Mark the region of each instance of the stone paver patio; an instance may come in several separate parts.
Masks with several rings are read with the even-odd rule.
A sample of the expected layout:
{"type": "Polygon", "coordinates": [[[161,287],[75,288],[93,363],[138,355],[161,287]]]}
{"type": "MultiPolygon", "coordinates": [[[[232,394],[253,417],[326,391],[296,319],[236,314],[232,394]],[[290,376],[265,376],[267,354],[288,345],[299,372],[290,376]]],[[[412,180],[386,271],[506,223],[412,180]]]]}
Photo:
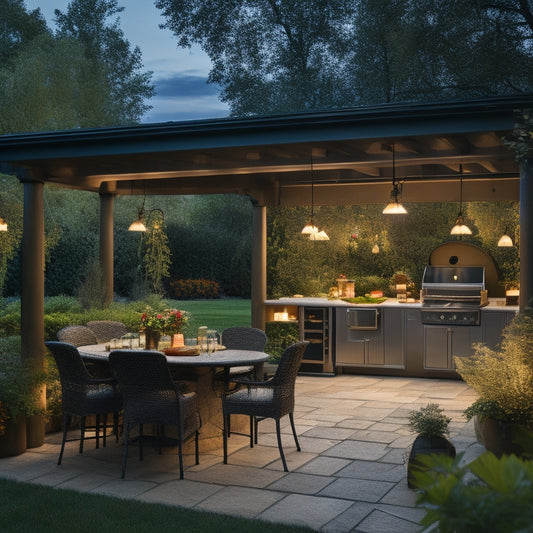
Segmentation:
{"type": "Polygon", "coordinates": [[[437,402],[451,418],[451,439],[459,453],[465,451],[465,460],[472,459],[485,449],[476,442],[472,423],[462,416],[463,410],[475,400],[475,394],[464,382],[452,380],[341,375],[335,377],[299,376],[297,380],[295,418],[302,451],[296,451],[287,419],[283,421],[284,447],[290,472],[284,473],[279,457],[273,421],[267,420],[259,423],[259,444],[250,450],[247,437],[233,434],[229,440],[229,465],[222,465],[222,449],[200,455],[200,465],[195,466],[192,454],[185,457],[185,480],[179,480],[177,456],[173,450],[162,455],[147,447],[143,462],[138,461],[136,449],[131,448],[126,479],[121,480],[121,446],[109,438],[107,447],[96,450],[89,440],[82,455],[77,454],[77,443],[68,443],[61,467],[56,464],[59,451],[60,433],[47,435],[46,444],[16,457],[0,459],[0,476],[37,484],[228,514],[281,523],[303,525],[324,532],[408,533],[421,531],[420,520],[426,513],[415,505],[416,493],[406,487],[406,452],[414,439],[407,426],[408,412],[430,402],[437,402]]]}

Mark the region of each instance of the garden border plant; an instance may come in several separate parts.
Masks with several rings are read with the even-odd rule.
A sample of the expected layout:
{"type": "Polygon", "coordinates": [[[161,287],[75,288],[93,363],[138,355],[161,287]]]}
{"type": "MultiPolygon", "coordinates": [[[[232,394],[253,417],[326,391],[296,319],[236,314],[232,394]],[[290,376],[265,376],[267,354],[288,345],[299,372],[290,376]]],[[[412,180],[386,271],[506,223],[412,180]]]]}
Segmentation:
{"type": "Polygon", "coordinates": [[[513,434],[518,426],[533,430],[533,309],[527,308],[515,317],[503,332],[501,348],[494,350],[479,344],[475,346],[474,355],[468,358],[455,357],[457,371],[466,383],[479,394],[479,398],[465,410],[465,416],[469,419],[476,417],[480,428],[481,442],[489,449],[498,455],[509,452],[520,453],[520,446],[513,442],[513,434]],[[489,439],[489,429],[492,435],[489,439]]]}

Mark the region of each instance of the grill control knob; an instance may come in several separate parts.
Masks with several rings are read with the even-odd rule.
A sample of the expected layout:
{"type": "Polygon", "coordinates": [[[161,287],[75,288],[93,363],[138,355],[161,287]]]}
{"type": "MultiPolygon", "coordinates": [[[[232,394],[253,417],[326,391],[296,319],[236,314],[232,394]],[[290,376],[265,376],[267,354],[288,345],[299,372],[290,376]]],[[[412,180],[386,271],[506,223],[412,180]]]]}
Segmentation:
{"type": "Polygon", "coordinates": [[[441,314],[439,318],[441,319],[439,320],[444,320],[445,319],[445,315],[443,314],[441,314]]]}
{"type": "Polygon", "coordinates": [[[457,316],[455,315],[454,314],[452,318],[455,322],[457,320],[457,316]]]}

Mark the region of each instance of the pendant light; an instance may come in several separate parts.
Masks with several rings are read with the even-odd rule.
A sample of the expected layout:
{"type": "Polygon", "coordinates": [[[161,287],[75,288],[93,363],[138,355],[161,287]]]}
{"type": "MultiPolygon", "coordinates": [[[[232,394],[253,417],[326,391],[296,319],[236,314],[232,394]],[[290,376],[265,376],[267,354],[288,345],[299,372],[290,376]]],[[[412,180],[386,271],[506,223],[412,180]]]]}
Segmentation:
{"type": "Polygon", "coordinates": [[[512,247],[514,246],[511,237],[505,234],[499,239],[497,246],[498,244],[498,247],[512,247]]]}
{"type": "MultiPolygon", "coordinates": [[[[146,183],[147,182],[143,181],[143,198],[141,206],[138,210],[137,219],[129,226],[128,231],[139,232],[146,232],[147,230],[145,223],[145,211],[144,211],[146,196],[146,183]]],[[[133,194],[133,181],[131,186],[133,194]]]]}
{"type": "Polygon", "coordinates": [[[311,172],[311,216],[309,221],[304,227],[300,233],[309,235],[309,239],[314,241],[319,240],[329,240],[328,236],[324,230],[319,231],[317,227],[314,223],[314,190],[313,167],[313,161],[311,155],[311,164],[310,168],[311,172]]]}
{"type": "Polygon", "coordinates": [[[508,233],[507,228],[506,228],[505,232],[500,238],[497,244],[498,247],[514,247],[513,242],[511,238],[507,233],[508,233]]]}
{"type": "Polygon", "coordinates": [[[387,205],[383,210],[383,214],[407,214],[407,210],[403,206],[401,202],[402,191],[403,187],[403,183],[396,179],[395,174],[395,149],[394,144],[390,145],[383,145],[383,148],[392,151],[392,188],[390,196],[390,201],[387,205]]]}
{"type": "Polygon", "coordinates": [[[460,207],[458,215],[454,225],[449,233],[452,235],[470,235],[473,233],[468,226],[464,224],[462,210],[462,186],[463,174],[462,163],[460,166],[460,207]]]}
{"type": "Polygon", "coordinates": [[[143,198],[143,203],[141,207],[138,211],[138,215],[136,220],[129,226],[128,231],[142,232],[146,232],[147,231],[146,227],[144,223],[144,200],[143,198]]]}
{"type": "Polygon", "coordinates": [[[8,228],[7,224],[0,216],[0,231],[3,232],[7,232],[8,228]]]}
{"type": "Polygon", "coordinates": [[[154,213],[159,213],[161,221],[155,220],[152,226],[154,230],[158,230],[162,228],[164,224],[164,212],[159,208],[151,209],[145,218],[144,211],[144,202],[143,205],[139,210],[138,215],[138,219],[132,223],[128,229],[128,231],[145,232],[148,230],[145,224],[145,219],[147,223],[151,220],[154,213]]]}

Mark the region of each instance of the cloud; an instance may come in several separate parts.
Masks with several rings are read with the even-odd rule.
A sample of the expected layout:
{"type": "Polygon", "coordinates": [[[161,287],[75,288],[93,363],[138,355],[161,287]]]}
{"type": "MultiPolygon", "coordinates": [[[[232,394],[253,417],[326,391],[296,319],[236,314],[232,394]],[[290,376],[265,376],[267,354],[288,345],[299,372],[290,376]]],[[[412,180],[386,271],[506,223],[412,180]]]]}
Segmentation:
{"type": "Polygon", "coordinates": [[[143,118],[143,122],[147,123],[173,121],[183,121],[197,119],[204,119],[225,117],[229,115],[229,109],[227,105],[219,100],[220,89],[214,85],[207,84],[205,77],[187,74],[179,74],[170,77],[154,80],[157,94],[149,102],[153,107],[143,118]]]}
{"type": "Polygon", "coordinates": [[[182,74],[178,74],[171,77],[165,78],[161,78],[154,80],[156,88],[156,92],[159,97],[176,97],[201,96],[218,97],[220,90],[217,86],[207,83],[205,76],[201,76],[182,74]]]}

